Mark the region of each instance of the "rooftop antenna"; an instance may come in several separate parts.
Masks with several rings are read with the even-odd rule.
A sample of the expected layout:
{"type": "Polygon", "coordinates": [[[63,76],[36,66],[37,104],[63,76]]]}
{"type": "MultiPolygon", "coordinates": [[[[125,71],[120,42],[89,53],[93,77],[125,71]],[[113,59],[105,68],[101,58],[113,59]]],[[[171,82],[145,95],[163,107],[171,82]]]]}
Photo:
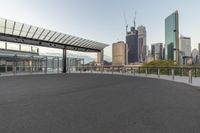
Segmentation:
{"type": "Polygon", "coordinates": [[[128,31],[128,25],[126,15],[127,14],[123,13],[124,19],[126,26],[126,34],[128,31]]]}
{"type": "Polygon", "coordinates": [[[134,22],[134,26],[136,29],[136,18],[137,12],[135,10],[134,22]]]}

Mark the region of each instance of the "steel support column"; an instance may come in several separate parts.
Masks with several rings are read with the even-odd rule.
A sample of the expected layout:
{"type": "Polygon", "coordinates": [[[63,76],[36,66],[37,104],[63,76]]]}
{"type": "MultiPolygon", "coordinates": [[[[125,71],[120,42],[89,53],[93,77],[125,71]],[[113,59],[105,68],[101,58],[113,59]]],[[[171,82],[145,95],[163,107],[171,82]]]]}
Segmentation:
{"type": "Polygon", "coordinates": [[[97,52],[97,63],[100,65],[104,65],[104,53],[103,49],[99,52],[97,52]]]}
{"type": "Polygon", "coordinates": [[[59,64],[59,57],[57,57],[57,72],[58,74],[60,69],[58,68],[60,67],[59,64]]]}
{"type": "Polygon", "coordinates": [[[67,57],[66,48],[67,47],[63,48],[63,65],[62,70],[63,68],[62,72],[65,73],[66,73],[66,61],[67,57]]]}

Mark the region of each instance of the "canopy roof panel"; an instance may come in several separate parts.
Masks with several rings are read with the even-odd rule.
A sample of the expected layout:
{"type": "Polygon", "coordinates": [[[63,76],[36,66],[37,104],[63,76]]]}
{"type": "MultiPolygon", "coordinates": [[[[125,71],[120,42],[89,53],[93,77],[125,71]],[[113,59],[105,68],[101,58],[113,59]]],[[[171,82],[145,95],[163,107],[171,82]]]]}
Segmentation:
{"type": "Polygon", "coordinates": [[[92,52],[100,51],[109,45],[107,44],[98,42],[70,35],[58,32],[53,31],[38,27],[26,24],[21,23],[14,21],[0,18],[0,40],[26,44],[42,46],[46,47],[61,48],[65,48],[65,47],[70,50],[92,52]]]}

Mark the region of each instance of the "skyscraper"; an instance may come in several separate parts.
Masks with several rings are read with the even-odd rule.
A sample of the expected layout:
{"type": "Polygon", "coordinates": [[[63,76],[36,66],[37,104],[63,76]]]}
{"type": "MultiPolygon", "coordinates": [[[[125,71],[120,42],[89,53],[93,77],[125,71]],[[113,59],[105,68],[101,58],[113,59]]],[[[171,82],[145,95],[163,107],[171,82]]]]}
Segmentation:
{"type": "Polygon", "coordinates": [[[165,19],[165,59],[172,60],[176,62],[176,64],[179,64],[179,16],[178,11],[176,11],[173,13],[165,19]]]}
{"type": "Polygon", "coordinates": [[[193,64],[197,64],[198,62],[198,57],[199,51],[195,48],[194,50],[193,48],[191,55],[192,53],[192,59],[193,61],[192,60],[193,64]]]}
{"type": "Polygon", "coordinates": [[[151,54],[155,61],[156,60],[162,60],[163,50],[163,44],[161,43],[154,43],[156,44],[152,44],[151,47],[151,54]]]}
{"type": "Polygon", "coordinates": [[[191,38],[189,37],[185,37],[181,36],[180,39],[180,45],[179,49],[181,49],[179,51],[184,53],[185,56],[191,56],[191,38]]]}
{"type": "Polygon", "coordinates": [[[199,54],[200,56],[200,43],[198,43],[198,48],[199,54]]]}
{"type": "Polygon", "coordinates": [[[128,45],[128,64],[135,63],[135,62],[139,62],[139,54],[138,39],[138,32],[135,28],[135,26],[133,27],[131,27],[131,31],[129,32],[127,32],[126,37],[126,42],[128,45]]]}
{"type": "Polygon", "coordinates": [[[138,50],[139,54],[139,61],[143,62],[145,60],[146,54],[147,53],[146,50],[146,28],[144,26],[140,26],[137,28],[138,32],[138,42],[139,52],[138,50]]]}
{"type": "Polygon", "coordinates": [[[189,37],[185,37],[181,36],[180,39],[179,55],[180,59],[180,64],[186,64],[187,60],[187,59],[191,58],[191,38],[189,37]]]}

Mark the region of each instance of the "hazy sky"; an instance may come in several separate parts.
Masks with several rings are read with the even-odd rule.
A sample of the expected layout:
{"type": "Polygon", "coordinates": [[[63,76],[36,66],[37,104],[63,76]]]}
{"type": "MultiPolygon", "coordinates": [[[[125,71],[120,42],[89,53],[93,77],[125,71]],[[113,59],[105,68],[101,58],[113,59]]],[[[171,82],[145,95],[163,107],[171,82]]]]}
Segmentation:
{"type": "MultiPolygon", "coordinates": [[[[114,42],[121,40],[125,40],[125,24],[123,16],[123,12],[127,13],[126,14],[129,25],[133,25],[134,13],[137,10],[137,17],[136,24],[146,26],[147,30],[147,42],[148,44],[160,42],[164,43],[164,19],[169,15],[176,10],[178,10],[180,15],[180,33],[185,36],[188,36],[192,38],[192,48],[197,47],[197,45],[200,41],[200,1],[198,0],[0,0],[1,4],[0,13],[0,17],[9,19],[53,30],[85,38],[110,44],[110,45],[114,42]]],[[[111,46],[105,49],[105,54],[111,56],[112,54],[112,48],[111,46]]]]}

